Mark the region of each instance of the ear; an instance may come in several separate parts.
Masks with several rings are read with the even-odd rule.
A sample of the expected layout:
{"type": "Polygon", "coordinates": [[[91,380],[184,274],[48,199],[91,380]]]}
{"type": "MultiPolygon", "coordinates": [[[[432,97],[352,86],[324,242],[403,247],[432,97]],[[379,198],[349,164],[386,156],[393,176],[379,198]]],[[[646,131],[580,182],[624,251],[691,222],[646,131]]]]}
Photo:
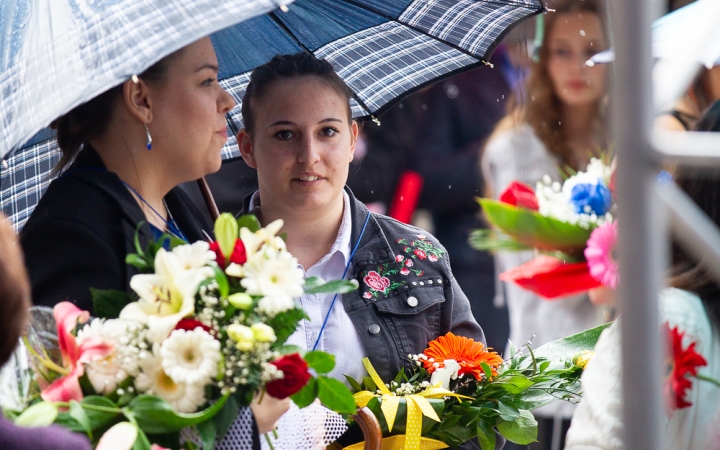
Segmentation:
{"type": "Polygon", "coordinates": [[[149,87],[142,79],[138,79],[137,83],[131,80],[126,81],[123,86],[123,103],[133,117],[135,117],[144,124],[150,123],[153,117],[152,112],[152,103],[150,97],[149,87]]]}
{"type": "Polygon", "coordinates": [[[359,132],[359,127],[357,121],[353,120],[352,122],[351,129],[351,144],[350,157],[349,162],[353,161],[359,132]]]}
{"type": "Polygon", "coordinates": [[[241,129],[237,135],[237,142],[242,156],[246,163],[252,168],[257,169],[257,164],[255,158],[254,151],[252,143],[250,136],[245,129],[241,129]]]}

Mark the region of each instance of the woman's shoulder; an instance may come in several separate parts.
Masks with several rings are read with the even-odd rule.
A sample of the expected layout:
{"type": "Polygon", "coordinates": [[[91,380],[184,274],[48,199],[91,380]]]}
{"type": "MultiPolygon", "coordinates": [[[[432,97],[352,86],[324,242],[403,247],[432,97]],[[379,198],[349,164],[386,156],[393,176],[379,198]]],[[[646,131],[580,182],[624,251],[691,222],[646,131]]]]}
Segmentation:
{"type": "Polygon", "coordinates": [[[545,149],[544,145],[530,125],[524,122],[522,122],[498,128],[488,140],[485,148],[485,152],[494,153],[510,147],[526,146],[529,145],[533,148],[538,148],[545,149]]]}
{"type": "Polygon", "coordinates": [[[659,295],[660,303],[661,320],[668,323],[671,328],[677,327],[694,340],[701,341],[702,344],[709,339],[712,333],[712,327],[700,297],[696,294],[689,291],[673,288],[663,289],[659,295]]]}

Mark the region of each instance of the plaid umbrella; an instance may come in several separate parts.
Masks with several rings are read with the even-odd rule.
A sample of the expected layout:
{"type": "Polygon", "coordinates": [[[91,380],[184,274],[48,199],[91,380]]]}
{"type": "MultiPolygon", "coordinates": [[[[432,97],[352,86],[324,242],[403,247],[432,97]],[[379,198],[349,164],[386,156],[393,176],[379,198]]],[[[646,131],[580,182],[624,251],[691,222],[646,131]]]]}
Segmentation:
{"type": "MultiPolygon", "coordinates": [[[[241,103],[252,70],[278,54],[287,54],[305,51],[330,61],[354,93],[351,103],[354,118],[362,120],[375,117],[404,96],[440,79],[451,76],[485,63],[505,34],[515,25],[527,18],[547,10],[542,0],[297,0],[292,4],[216,32],[212,37],[221,68],[220,83],[237,101],[237,106],[227,114],[229,139],[222,151],[224,158],[239,156],[239,151],[234,136],[242,128],[241,103]]],[[[45,130],[8,156],[0,167],[0,207],[18,229],[22,227],[50,180],[49,173],[60,156],[50,131],[45,130]]],[[[124,71],[124,77],[115,78],[116,85],[132,73],[140,73],[143,66],[134,71],[124,71]]],[[[45,124],[71,108],[65,109],[45,118],[45,124]]]]}

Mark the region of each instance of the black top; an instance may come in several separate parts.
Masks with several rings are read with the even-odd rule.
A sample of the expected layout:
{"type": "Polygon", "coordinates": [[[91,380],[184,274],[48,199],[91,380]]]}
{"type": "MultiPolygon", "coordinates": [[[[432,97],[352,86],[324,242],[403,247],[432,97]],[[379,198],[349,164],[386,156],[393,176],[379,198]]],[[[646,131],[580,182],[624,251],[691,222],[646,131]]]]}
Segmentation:
{"type": "MultiPolygon", "coordinates": [[[[130,293],[129,280],[137,271],[125,262],[126,254],[134,252],[134,240],[137,229],[143,248],[152,238],[152,233],[140,206],[116,174],[106,170],[102,161],[96,152],[88,147],[80,153],[71,167],[59,178],[52,182],[20,234],[20,238],[32,287],[33,300],[36,305],[52,306],[62,301],[70,300],[81,309],[93,312],[90,288],[119,290],[130,293]]],[[[212,236],[212,227],[180,188],[174,188],[165,198],[167,206],[180,229],[191,242],[205,239],[204,230],[212,236]]]]}

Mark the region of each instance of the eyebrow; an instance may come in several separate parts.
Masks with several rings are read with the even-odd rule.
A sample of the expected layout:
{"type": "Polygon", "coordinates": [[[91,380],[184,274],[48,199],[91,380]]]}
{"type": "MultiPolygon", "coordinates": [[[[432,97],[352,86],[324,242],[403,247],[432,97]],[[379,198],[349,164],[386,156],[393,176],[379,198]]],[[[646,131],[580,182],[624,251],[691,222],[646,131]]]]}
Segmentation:
{"type": "Polygon", "coordinates": [[[198,72],[204,69],[210,69],[216,72],[219,72],[219,68],[218,65],[213,64],[209,63],[205,63],[197,69],[196,70],[195,72],[198,72]]]}
{"type": "MultiPolygon", "coordinates": [[[[275,126],[284,125],[296,126],[297,124],[291,121],[284,120],[280,120],[273,123],[266,128],[270,128],[275,126]]],[[[332,122],[336,122],[340,123],[344,122],[340,119],[334,118],[326,118],[317,123],[322,124],[332,122]]]]}

